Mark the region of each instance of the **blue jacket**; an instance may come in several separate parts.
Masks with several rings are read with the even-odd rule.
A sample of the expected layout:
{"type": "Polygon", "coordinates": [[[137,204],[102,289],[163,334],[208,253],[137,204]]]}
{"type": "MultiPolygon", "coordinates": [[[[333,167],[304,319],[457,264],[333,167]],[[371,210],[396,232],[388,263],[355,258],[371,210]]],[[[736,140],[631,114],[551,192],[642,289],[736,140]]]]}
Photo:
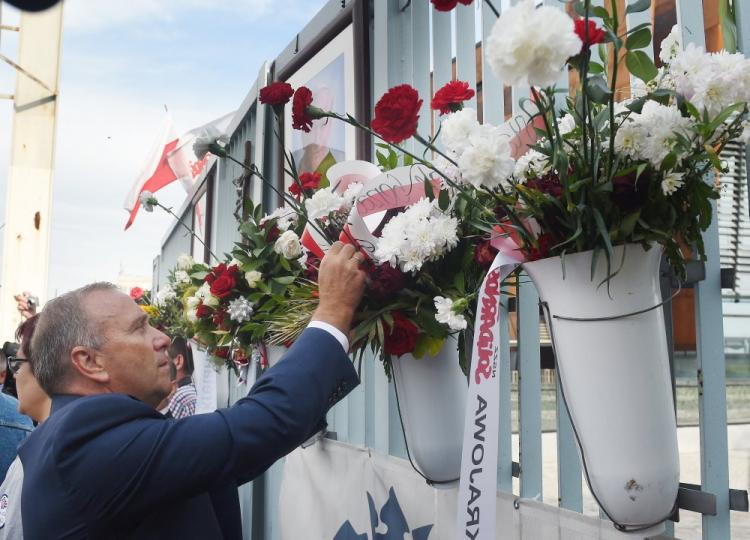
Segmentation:
{"type": "Polygon", "coordinates": [[[18,412],[18,401],[11,396],[0,392],[0,478],[4,478],[9,466],[16,457],[19,443],[24,440],[33,429],[33,424],[30,418],[18,412]]]}
{"type": "Polygon", "coordinates": [[[87,396],[55,396],[51,416],[24,443],[19,451],[25,474],[22,495],[24,537],[28,540],[103,538],[166,539],[242,539],[237,485],[250,481],[321,428],[327,411],[359,383],[357,375],[338,341],[324,330],[307,328],[283,360],[261,377],[246,396],[230,408],[179,420],[167,419],[151,407],[122,393],[87,396]]]}

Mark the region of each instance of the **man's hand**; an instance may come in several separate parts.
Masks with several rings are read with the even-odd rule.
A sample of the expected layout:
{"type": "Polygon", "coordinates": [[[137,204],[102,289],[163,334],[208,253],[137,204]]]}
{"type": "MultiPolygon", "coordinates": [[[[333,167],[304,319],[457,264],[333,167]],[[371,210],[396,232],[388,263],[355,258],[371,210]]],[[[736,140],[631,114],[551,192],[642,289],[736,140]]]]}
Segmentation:
{"type": "Polygon", "coordinates": [[[353,316],[364,292],[366,273],[360,269],[360,265],[364,260],[364,256],[355,250],[354,246],[336,242],[331,247],[320,263],[318,276],[319,294],[319,305],[312,318],[332,325],[347,335],[350,329],[353,316]]]}

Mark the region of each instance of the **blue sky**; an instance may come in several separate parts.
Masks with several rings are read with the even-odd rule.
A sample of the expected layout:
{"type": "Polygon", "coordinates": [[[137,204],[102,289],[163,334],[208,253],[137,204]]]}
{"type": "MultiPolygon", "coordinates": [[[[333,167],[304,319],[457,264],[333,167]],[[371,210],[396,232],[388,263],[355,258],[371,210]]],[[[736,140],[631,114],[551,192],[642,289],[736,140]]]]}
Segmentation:
{"type": "MultiPolygon", "coordinates": [[[[96,0],[66,0],[65,7],[57,133],[49,281],[50,296],[96,280],[115,280],[119,272],[150,275],[152,263],[170,220],[165,214],[141,212],[129,231],[122,231],[127,216],[122,203],[141,167],[164,120],[164,104],[168,105],[177,130],[186,131],[237,108],[253,83],[263,60],[272,61],[322,6],[326,0],[223,0],[129,0],[125,3],[96,0]]],[[[0,102],[0,224],[4,213],[11,125],[11,104],[6,100],[0,102]]],[[[160,199],[179,208],[185,193],[175,184],[160,192],[160,199]]],[[[15,74],[4,65],[0,66],[0,93],[13,93],[15,74]]],[[[16,58],[16,37],[3,31],[0,50],[9,57],[16,58]]],[[[18,13],[3,4],[3,23],[16,24],[18,13]]]]}

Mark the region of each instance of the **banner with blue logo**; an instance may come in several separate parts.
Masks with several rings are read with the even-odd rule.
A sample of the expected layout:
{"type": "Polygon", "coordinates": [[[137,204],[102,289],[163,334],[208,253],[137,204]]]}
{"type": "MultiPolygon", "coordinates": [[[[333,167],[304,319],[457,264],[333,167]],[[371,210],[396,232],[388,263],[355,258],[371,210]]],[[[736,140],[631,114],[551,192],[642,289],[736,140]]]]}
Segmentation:
{"type": "MultiPolygon", "coordinates": [[[[297,449],[286,458],[280,496],[279,526],[282,540],[451,540],[456,538],[457,486],[451,489],[436,489],[429,486],[412,469],[407,461],[377,453],[370,449],[324,439],[309,447],[297,449]]],[[[534,500],[522,499],[507,493],[497,493],[496,500],[497,523],[494,538],[502,540],[638,540],[638,535],[626,535],[615,530],[610,522],[572,512],[534,500]]],[[[470,538],[474,531],[469,532],[464,538],[470,538]]]]}

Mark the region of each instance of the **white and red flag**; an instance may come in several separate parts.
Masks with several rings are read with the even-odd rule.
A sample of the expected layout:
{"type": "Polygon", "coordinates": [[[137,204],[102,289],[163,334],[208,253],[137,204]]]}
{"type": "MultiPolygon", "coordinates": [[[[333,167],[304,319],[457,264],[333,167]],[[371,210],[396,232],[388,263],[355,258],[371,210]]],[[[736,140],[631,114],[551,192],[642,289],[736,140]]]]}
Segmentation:
{"type": "Polygon", "coordinates": [[[211,163],[215,156],[208,154],[201,160],[197,159],[193,151],[193,144],[196,137],[209,128],[213,128],[222,133],[225,132],[234,113],[230,113],[206,124],[193,129],[178,137],[168,113],[160,134],[157,138],[142,171],[137,178],[126,198],[124,207],[129,213],[129,218],[125,226],[126,230],[131,226],[140,207],[139,195],[146,190],[153,193],[175,181],[180,181],[185,191],[189,193],[195,181],[202,171],[211,163]]]}

